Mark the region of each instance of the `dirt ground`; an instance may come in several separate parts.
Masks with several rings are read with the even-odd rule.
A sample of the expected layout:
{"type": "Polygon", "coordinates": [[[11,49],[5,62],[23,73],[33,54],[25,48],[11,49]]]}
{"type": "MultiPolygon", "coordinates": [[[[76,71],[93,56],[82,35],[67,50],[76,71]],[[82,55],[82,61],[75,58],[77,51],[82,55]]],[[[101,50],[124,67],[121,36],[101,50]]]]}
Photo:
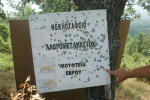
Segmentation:
{"type": "Polygon", "coordinates": [[[15,78],[14,71],[13,70],[5,71],[0,70],[0,100],[9,100],[10,95],[11,91],[15,96],[16,92],[15,78]]]}

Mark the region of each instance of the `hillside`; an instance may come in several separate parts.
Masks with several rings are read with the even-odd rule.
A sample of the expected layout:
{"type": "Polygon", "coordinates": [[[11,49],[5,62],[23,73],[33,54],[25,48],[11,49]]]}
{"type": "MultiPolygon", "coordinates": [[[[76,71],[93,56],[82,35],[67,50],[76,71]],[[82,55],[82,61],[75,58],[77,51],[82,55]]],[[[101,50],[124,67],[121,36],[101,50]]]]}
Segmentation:
{"type": "Polygon", "coordinates": [[[134,35],[140,32],[147,33],[148,33],[148,30],[147,30],[150,26],[150,17],[145,18],[147,19],[137,19],[133,21],[131,21],[129,32],[129,34],[132,36],[136,36],[134,35]]]}

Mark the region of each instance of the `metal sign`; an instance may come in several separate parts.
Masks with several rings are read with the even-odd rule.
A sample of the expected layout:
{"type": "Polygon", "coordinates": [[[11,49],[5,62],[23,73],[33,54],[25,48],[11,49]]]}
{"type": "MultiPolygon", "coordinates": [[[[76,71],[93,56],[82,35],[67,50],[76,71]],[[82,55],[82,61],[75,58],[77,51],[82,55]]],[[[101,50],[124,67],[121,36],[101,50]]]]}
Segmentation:
{"type": "Polygon", "coordinates": [[[73,89],[78,88],[97,86],[110,84],[110,75],[105,71],[106,67],[108,70],[110,65],[109,57],[108,36],[107,29],[106,10],[90,10],[88,11],[65,12],[59,13],[55,13],[43,14],[33,15],[29,16],[29,22],[31,39],[32,49],[34,68],[36,80],[36,85],[39,92],[40,93],[58,91],[73,89]]]}

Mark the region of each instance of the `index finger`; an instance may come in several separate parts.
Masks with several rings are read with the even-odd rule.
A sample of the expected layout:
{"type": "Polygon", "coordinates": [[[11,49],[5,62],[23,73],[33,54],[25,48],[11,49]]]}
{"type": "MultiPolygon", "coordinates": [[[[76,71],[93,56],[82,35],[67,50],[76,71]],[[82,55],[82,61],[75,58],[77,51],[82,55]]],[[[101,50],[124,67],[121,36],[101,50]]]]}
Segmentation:
{"type": "Polygon", "coordinates": [[[115,75],[115,72],[113,71],[111,71],[107,69],[105,70],[112,75],[116,76],[115,75]]]}

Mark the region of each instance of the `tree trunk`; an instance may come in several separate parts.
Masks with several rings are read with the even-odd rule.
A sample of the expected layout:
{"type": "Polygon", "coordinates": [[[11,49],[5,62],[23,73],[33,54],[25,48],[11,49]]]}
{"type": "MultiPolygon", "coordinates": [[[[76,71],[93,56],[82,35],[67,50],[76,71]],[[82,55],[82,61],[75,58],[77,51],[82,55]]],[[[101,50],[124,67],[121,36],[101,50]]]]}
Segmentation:
{"type": "MultiPolygon", "coordinates": [[[[108,29],[109,46],[110,50],[110,68],[111,70],[115,70],[116,69],[118,54],[120,46],[119,33],[119,27],[121,15],[122,15],[126,4],[127,0],[74,0],[75,3],[79,10],[86,10],[103,9],[107,9],[107,13],[108,29]]],[[[86,100],[106,100],[105,95],[109,92],[104,90],[104,86],[98,86],[100,87],[96,87],[86,88],[86,100]]],[[[112,96],[112,100],[114,100],[115,94],[115,77],[111,76],[111,86],[112,96]]]]}

